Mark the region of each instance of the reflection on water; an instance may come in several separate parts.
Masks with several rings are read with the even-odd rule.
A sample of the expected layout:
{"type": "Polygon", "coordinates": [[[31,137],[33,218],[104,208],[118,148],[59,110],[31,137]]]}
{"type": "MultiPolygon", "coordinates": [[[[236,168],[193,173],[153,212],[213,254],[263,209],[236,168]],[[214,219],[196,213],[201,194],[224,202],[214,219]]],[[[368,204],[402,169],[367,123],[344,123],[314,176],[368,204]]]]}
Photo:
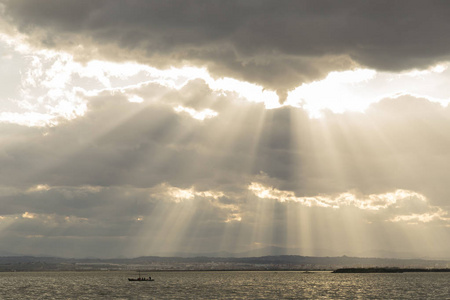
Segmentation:
{"type": "Polygon", "coordinates": [[[154,272],[150,274],[156,280],[152,282],[128,282],[127,277],[135,276],[135,272],[108,272],[33,272],[0,273],[0,299],[439,299],[450,299],[450,273],[413,273],[391,274],[334,274],[327,272],[315,272],[311,273],[295,272],[182,272],[154,272]]]}

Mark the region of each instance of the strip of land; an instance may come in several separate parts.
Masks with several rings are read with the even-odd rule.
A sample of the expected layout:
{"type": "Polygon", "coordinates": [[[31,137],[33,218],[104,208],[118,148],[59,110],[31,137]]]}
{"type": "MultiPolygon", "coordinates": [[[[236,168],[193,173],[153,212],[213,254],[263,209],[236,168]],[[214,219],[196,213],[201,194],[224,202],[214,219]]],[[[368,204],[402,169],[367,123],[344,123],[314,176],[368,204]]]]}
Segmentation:
{"type": "Polygon", "coordinates": [[[239,258],[231,257],[163,257],[151,256],[132,258],[121,258],[109,259],[87,258],[83,259],[77,258],[42,257],[22,256],[0,257],[0,272],[23,271],[99,271],[103,270],[112,271],[130,270],[163,271],[242,271],[246,270],[251,271],[331,271],[343,269],[348,271],[339,271],[335,273],[366,273],[397,272],[435,272],[448,272],[450,265],[450,260],[399,259],[377,258],[363,258],[342,256],[338,257],[314,257],[291,255],[281,255],[279,256],[244,257],[239,258]]]}
{"type": "Polygon", "coordinates": [[[450,272],[450,268],[342,268],[340,269],[334,270],[333,273],[395,273],[416,272],[450,272]]]}

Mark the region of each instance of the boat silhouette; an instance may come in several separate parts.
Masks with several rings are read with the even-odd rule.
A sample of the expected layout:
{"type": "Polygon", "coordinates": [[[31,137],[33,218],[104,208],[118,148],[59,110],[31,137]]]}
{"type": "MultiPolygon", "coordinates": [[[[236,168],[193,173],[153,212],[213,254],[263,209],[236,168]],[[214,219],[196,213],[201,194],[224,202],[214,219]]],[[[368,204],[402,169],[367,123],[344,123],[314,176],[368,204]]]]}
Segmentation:
{"type": "Polygon", "coordinates": [[[148,279],[147,277],[141,277],[140,272],[139,270],[139,277],[137,278],[128,278],[128,281],[154,281],[154,279],[152,279],[149,275],[148,279]]]}

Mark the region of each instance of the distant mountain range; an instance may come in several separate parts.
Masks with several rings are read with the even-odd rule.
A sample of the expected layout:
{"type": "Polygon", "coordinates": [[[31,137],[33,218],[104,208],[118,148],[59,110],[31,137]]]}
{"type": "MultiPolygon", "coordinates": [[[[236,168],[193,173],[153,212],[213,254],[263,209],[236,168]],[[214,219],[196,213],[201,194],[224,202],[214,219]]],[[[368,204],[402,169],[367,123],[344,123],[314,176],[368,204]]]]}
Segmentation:
{"type": "Polygon", "coordinates": [[[331,256],[336,257],[345,255],[355,257],[389,258],[402,259],[415,259],[446,260],[450,260],[450,254],[446,252],[441,253],[437,252],[430,255],[419,256],[411,252],[399,252],[375,249],[369,252],[349,252],[343,253],[326,249],[317,249],[285,248],[281,247],[272,246],[239,252],[228,252],[224,251],[218,252],[192,253],[181,252],[163,253],[158,253],[157,256],[172,257],[199,257],[197,256],[210,257],[237,258],[271,256],[291,255],[304,256],[329,257],[331,256]]]}
{"type": "MultiPolygon", "coordinates": [[[[187,258],[200,257],[223,258],[245,258],[252,257],[275,256],[284,256],[289,255],[293,256],[318,257],[336,257],[345,256],[358,257],[392,259],[414,259],[437,260],[450,260],[450,253],[444,252],[436,252],[421,256],[419,256],[411,252],[398,252],[376,249],[369,252],[344,252],[334,251],[327,249],[314,249],[288,248],[271,246],[240,252],[228,252],[224,251],[216,252],[193,253],[183,252],[157,253],[152,256],[163,257],[170,257],[187,258]]],[[[31,256],[31,255],[2,251],[0,248],[0,257],[8,257],[31,256]]],[[[36,257],[42,257],[48,255],[33,255],[36,257]]],[[[97,259],[97,257],[93,257],[92,259],[97,259]]]]}
{"type": "Polygon", "coordinates": [[[170,257],[148,256],[134,258],[98,259],[84,259],[48,257],[18,256],[8,256],[0,257],[0,271],[21,271],[96,270],[147,270],[151,271],[200,270],[313,270],[334,270],[340,268],[369,267],[427,268],[450,268],[450,260],[399,259],[391,258],[366,258],[342,256],[338,257],[318,257],[291,255],[272,255],[270,256],[246,257],[208,257],[204,256],[192,257],[170,257]]]}

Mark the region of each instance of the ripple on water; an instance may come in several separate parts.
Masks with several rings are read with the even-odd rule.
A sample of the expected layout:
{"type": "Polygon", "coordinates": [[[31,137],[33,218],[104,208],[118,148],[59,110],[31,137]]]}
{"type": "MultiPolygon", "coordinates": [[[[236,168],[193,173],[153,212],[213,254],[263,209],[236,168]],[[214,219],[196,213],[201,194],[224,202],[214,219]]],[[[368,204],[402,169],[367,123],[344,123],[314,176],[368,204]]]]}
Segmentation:
{"type": "Polygon", "coordinates": [[[156,280],[152,282],[129,282],[130,272],[30,272],[0,273],[0,299],[303,299],[440,299],[450,299],[450,273],[414,273],[392,274],[334,274],[327,272],[304,273],[300,272],[271,272],[156,272],[151,274],[156,280]]]}

